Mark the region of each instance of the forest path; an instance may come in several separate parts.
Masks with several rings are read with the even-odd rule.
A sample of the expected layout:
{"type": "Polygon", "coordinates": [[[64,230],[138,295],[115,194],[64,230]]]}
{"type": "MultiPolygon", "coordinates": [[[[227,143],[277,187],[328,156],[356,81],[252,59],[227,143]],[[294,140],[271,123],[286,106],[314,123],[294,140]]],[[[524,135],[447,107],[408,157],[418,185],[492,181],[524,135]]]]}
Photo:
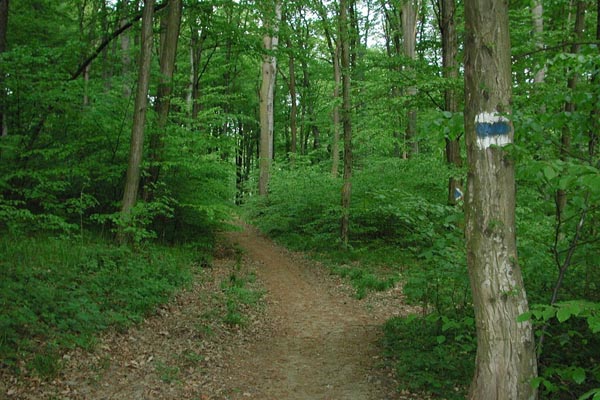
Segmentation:
{"type": "Polygon", "coordinates": [[[252,227],[245,227],[244,231],[230,233],[230,239],[246,250],[249,258],[260,264],[256,270],[268,293],[271,314],[275,321],[274,335],[251,345],[247,350],[247,356],[241,355],[235,362],[238,367],[235,381],[239,382],[242,395],[262,399],[346,399],[351,400],[390,399],[395,390],[390,385],[391,381],[382,376],[383,371],[377,368],[381,352],[376,343],[381,335],[380,327],[386,316],[371,312],[359,301],[336,291],[334,286],[308,266],[291,257],[289,253],[261,236],[252,227]]]}
{"type": "Polygon", "coordinates": [[[194,284],[139,325],[124,332],[106,332],[92,352],[77,349],[64,356],[64,367],[56,378],[49,382],[30,377],[0,384],[0,400],[4,394],[8,399],[97,400],[236,400],[241,399],[276,400],[373,400],[418,398],[406,393],[399,393],[392,374],[382,366],[381,350],[377,342],[382,336],[381,324],[388,318],[416,311],[403,304],[400,288],[383,293],[370,294],[366,299],[357,300],[348,285],[316,263],[276,245],[252,227],[244,225],[241,231],[226,233],[212,267],[203,270],[194,284]],[[238,305],[246,320],[244,327],[225,323],[227,298],[223,288],[230,282],[231,274],[257,278],[246,283],[247,289],[265,292],[259,305],[238,305]]]}

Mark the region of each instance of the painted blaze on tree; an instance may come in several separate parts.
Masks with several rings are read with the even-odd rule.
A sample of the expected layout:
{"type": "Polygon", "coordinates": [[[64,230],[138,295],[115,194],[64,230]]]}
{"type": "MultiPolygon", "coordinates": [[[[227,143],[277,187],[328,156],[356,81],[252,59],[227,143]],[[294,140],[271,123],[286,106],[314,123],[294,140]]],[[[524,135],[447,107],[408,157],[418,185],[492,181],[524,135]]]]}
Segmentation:
{"type": "Polygon", "coordinates": [[[468,166],[468,186],[465,204],[467,251],[467,259],[477,327],[477,351],[475,372],[468,398],[480,400],[511,400],[536,399],[537,393],[530,382],[538,374],[531,322],[518,322],[519,316],[529,309],[517,256],[515,224],[515,188],[514,163],[503,147],[513,142],[514,130],[509,118],[512,92],[510,47],[508,23],[508,6],[505,0],[465,0],[465,126],[468,166]]]}

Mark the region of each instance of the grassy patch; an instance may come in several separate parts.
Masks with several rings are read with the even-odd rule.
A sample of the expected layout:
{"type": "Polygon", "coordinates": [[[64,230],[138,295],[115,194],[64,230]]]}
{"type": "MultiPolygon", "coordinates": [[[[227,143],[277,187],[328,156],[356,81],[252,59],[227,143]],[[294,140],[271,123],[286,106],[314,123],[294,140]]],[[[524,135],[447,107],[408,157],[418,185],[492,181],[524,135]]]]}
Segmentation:
{"type": "Polygon", "coordinates": [[[364,298],[369,291],[384,291],[394,286],[398,279],[397,275],[385,278],[383,278],[361,267],[343,265],[341,266],[336,266],[332,268],[332,272],[341,276],[341,277],[349,279],[356,291],[356,297],[360,299],[364,298]]]}
{"type": "Polygon", "coordinates": [[[224,280],[221,284],[221,288],[225,296],[227,311],[224,320],[227,324],[243,326],[247,323],[247,319],[244,313],[244,307],[255,305],[259,302],[263,295],[263,292],[247,286],[255,282],[255,275],[251,273],[243,276],[238,273],[234,272],[230,275],[228,280],[224,280]]]}
{"type": "Polygon", "coordinates": [[[66,349],[76,347],[90,348],[95,342],[97,332],[111,326],[122,329],[133,323],[138,322],[157,305],[168,300],[174,291],[191,281],[193,253],[176,248],[153,246],[134,252],[129,249],[102,242],[84,245],[64,239],[8,237],[4,236],[0,242],[0,366],[9,367],[18,372],[23,365],[40,375],[47,377],[55,375],[60,369],[60,353],[66,349]]]}

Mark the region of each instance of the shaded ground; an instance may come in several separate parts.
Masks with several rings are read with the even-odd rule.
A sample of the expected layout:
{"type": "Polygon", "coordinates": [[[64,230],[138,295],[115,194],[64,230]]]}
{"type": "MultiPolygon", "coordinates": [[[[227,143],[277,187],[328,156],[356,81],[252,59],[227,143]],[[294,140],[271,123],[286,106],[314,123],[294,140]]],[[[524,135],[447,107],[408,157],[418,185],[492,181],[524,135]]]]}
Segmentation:
{"type": "Polygon", "coordinates": [[[376,294],[359,301],[352,297],[352,291],[338,279],[328,274],[323,268],[277,246],[250,227],[245,227],[243,231],[228,233],[225,239],[230,245],[224,247],[213,268],[204,270],[198,277],[197,283],[136,328],[125,332],[106,333],[92,354],[79,350],[66,354],[61,375],[49,383],[30,378],[20,381],[3,375],[0,385],[0,398],[4,395],[9,399],[132,399],[257,399],[264,400],[295,399],[342,399],[346,400],[411,399],[411,395],[397,393],[393,375],[382,366],[378,341],[382,334],[380,325],[391,316],[415,311],[403,305],[400,290],[396,289],[383,294],[376,294]],[[261,304],[246,307],[241,310],[247,321],[243,328],[224,323],[224,297],[221,287],[233,271],[240,274],[256,274],[257,280],[249,285],[252,289],[266,291],[261,304]],[[241,263],[231,244],[243,248],[241,263]]]}

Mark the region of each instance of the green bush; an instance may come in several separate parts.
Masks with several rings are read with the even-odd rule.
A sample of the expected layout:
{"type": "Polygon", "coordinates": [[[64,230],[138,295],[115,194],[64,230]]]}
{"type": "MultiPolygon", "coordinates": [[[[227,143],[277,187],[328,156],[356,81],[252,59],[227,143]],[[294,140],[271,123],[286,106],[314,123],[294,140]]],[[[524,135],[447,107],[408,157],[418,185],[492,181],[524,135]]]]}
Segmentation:
{"type": "Polygon", "coordinates": [[[419,392],[435,395],[447,399],[464,399],[473,373],[476,344],[474,332],[474,320],[470,316],[456,321],[435,313],[424,317],[410,316],[406,318],[398,317],[388,320],[384,326],[384,336],[383,343],[386,356],[393,361],[396,371],[400,386],[414,392],[419,392]]]}

